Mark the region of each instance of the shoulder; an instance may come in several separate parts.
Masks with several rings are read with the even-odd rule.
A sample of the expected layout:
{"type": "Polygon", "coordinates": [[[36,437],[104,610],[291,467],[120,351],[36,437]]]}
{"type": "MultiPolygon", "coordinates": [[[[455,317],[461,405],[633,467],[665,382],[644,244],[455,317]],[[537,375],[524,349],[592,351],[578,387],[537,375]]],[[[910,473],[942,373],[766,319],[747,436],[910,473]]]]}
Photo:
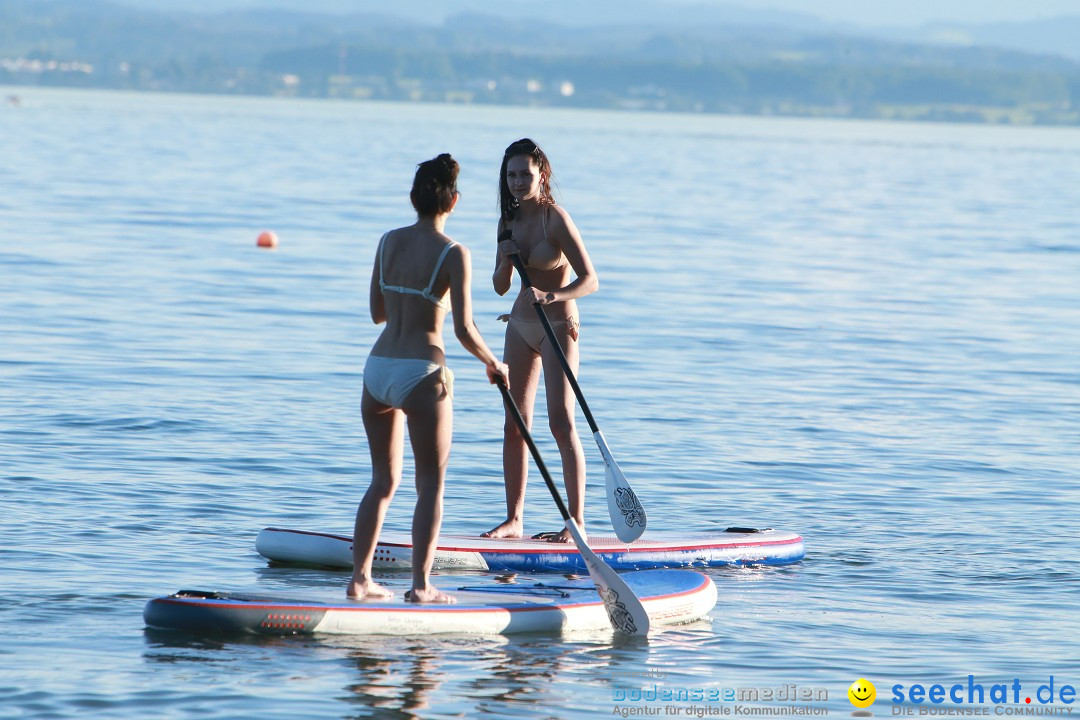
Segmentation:
{"type": "Polygon", "coordinates": [[[570,215],[568,211],[560,205],[554,203],[547,206],[547,209],[549,220],[560,219],[564,221],[570,221],[570,215]]]}
{"type": "Polygon", "coordinates": [[[462,244],[448,238],[446,253],[446,263],[459,266],[469,263],[471,259],[471,254],[467,247],[462,244]]]}
{"type": "Polygon", "coordinates": [[[552,205],[547,208],[549,228],[557,233],[566,233],[576,237],[578,231],[569,213],[562,207],[558,205],[552,205]]]}
{"type": "Polygon", "coordinates": [[[380,245],[385,243],[389,240],[409,236],[411,228],[406,226],[402,227],[396,228],[387,231],[382,235],[379,241],[380,245]]]}
{"type": "Polygon", "coordinates": [[[442,270],[451,286],[466,286],[470,281],[472,274],[472,263],[470,251],[464,245],[451,241],[449,248],[446,252],[443,264],[442,270]]]}

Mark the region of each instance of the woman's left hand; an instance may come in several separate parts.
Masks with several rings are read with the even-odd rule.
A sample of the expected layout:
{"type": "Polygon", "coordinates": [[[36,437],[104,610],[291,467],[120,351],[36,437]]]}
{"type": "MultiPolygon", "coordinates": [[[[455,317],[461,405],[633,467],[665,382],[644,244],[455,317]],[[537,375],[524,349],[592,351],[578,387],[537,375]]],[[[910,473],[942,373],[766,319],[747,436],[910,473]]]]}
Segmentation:
{"type": "Polygon", "coordinates": [[[531,292],[533,296],[533,304],[546,305],[555,302],[555,296],[553,292],[546,291],[542,291],[530,286],[527,290],[531,292]]]}

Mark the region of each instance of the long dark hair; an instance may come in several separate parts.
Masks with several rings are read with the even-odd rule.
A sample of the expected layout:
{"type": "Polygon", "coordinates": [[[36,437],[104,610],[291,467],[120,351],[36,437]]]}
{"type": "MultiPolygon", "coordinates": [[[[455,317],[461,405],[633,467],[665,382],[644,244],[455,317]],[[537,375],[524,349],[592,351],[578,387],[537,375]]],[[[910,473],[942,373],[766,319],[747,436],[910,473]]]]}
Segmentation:
{"type": "Polygon", "coordinates": [[[506,178],[506,173],[508,162],[512,157],[525,156],[532,158],[543,178],[540,187],[540,204],[555,205],[551,187],[553,180],[551,165],[546,155],[537,144],[530,139],[524,138],[510,144],[504,152],[500,170],[499,189],[499,202],[501,217],[507,221],[511,220],[516,213],[519,203],[510,192],[506,178]]]}
{"type": "Polygon", "coordinates": [[[420,217],[431,217],[448,212],[452,207],[460,165],[446,152],[433,159],[418,164],[410,197],[413,206],[420,217]]]}

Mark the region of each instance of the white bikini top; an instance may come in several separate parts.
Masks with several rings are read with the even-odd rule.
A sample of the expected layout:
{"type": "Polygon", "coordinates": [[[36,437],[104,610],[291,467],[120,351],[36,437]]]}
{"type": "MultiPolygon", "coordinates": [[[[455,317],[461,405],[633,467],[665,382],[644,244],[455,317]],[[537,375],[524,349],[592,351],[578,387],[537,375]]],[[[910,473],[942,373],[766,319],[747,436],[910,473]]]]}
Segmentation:
{"type": "Polygon", "coordinates": [[[433,294],[434,287],[438,273],[450,249],[458,244],[452,241],[444,247],[434,267],[427,287],[422,290],[401,286],[389,285],[384,282],[383,251],[385,241],[389,233],[385,233],[380,240],[378,251],[379,265],[379,276],[380,289],[384,292],[389,291],[401,294],[414,295],[423,297],[442,309],[449,309],[449,302],[433,294]]]}

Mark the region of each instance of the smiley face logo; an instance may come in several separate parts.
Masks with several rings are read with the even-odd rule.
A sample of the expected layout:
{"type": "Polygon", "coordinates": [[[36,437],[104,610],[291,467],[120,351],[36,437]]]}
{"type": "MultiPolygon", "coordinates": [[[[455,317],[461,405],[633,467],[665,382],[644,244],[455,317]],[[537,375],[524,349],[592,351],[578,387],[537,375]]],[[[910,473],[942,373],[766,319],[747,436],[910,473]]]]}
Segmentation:
{"type": "Polygon", "coordinates": [[[873,704],[876,698],[876,689],[873,684],[864,678],[860,678],[851,685],[848,690],[848,696],[851,703],[858,708],[866,708],[873,704]]]}

